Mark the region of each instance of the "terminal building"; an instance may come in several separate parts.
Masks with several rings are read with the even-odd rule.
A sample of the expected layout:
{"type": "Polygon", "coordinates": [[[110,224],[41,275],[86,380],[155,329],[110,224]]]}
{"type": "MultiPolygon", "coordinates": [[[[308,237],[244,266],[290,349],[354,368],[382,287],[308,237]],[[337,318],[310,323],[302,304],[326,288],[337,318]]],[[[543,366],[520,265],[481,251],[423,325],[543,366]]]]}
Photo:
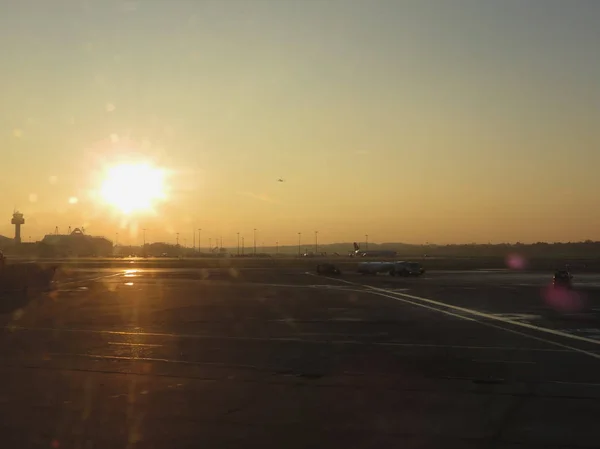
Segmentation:
{"type": "Polygon", "coordinates": [[[104,257],[111,256],[113,252],[113,245],[111,241],[103,237],[98,237],[86,235],[80,228],[75,228],[70,234],[49,234],[44,237],[40,243],[40,249],[43,253],[42,256],[59,257],[71,257],[75,256],[84,257],[89,257],[93,256],[104,257]]]}

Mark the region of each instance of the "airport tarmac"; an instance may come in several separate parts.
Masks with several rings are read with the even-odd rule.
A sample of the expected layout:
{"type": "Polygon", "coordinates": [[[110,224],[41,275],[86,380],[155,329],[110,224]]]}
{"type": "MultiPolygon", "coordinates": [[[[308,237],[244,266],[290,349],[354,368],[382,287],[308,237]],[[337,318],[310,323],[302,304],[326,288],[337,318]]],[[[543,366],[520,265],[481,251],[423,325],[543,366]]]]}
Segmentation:
{"type": "Polygon", "coordinates": [[[6,447],[33,448],[194,448],[198,447],[375,448],[586,448],[597,447],[600,433],[594,422],[600,411],[600,280],[600,275],[576,275],[576,290],[556,296],[548,287],[552,274],[499,271],[431,272],[419,278],[396,278],[348,273],[334,279],[295,269],[154,269],[125,264],[121,267],[102,270],[70,270],[50,292],[36,294],[0,315],[5,329],[0,338],[0,379],[6,387],[0,391],[2,441],[6,447]]]}

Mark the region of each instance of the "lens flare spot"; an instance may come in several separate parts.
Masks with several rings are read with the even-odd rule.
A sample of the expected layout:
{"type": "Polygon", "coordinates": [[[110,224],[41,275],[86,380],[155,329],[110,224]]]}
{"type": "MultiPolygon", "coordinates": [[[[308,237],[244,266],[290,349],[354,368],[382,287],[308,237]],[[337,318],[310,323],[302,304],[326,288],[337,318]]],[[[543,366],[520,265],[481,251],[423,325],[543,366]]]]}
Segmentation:
{"type": "Polygon", "coordinates": [[[557,287],[550,285],[545,288],[542,293],[542,296],[546,304],[552,309],[558,312],[565,313],[574,313],[583,311],[586,307],[586,298],[580,292],[562,287],[557,287]]]}
{"type": "Polygon", "coordinates": [[[507,266],[511,269],[518,270],[522,270],[526,268],[528,266],[526,258],[516,253],[514,253],[507,256],[505,261],[507,266]]]}

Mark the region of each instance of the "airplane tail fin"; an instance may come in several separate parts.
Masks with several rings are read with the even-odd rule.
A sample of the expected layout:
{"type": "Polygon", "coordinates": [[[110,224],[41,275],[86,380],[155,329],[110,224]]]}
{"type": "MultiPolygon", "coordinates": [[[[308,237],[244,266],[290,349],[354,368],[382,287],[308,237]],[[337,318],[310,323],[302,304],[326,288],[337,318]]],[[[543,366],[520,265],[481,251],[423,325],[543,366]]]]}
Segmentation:
{"type": "Polygon", "coordinates": [[[355,252],[356,251],[360,250],[359,249],[359,246],[357,242],[354,242],[353,244],[355,252]]]}

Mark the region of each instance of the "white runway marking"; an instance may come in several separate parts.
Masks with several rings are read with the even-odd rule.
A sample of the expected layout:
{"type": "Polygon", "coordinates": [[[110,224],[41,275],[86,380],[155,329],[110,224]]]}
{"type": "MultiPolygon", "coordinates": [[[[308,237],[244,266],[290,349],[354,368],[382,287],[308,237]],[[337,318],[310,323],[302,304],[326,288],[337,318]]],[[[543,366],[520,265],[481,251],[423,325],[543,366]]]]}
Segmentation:
{"type": "Polygon", "coordinates": [[[540,315],[530,314],[518,314],[504,313],[502,314],[492,314],[495,315],[495,316],[510,320],[521,320],[530,321],[538,319],[542,318],[541,317],[540,315]]]}
{"type": "Polygon", "coordinates": [[[161,347],[165,345],[155,344],[149,344],[137,343],[117,342],[108,342],[109,345],[120,345],[125,346],[144,347],[161,347]]]}
{"type": "Polygon", "coordinates": [[[404,293],[399,293],[365,284],[360,284],[337,278],[328,278],[335,281],[346,283],[350,285],[361,286],[374,294],[428,309],[469,321],[474,321],[488,327],[494,328],[560,347],[598,359],[600,359],[600,354],[567,345],[512,329],[506,328],[473,318],[438,308],[439,307],[452,310],[476,317],[497,321],[505,324],[528,329],[561,337],[563,338],[591,343],[595,345],[600,345],[600,341],[593,339],[556,330],[512,320],[486,313],[426,298],[404,293]]]}

